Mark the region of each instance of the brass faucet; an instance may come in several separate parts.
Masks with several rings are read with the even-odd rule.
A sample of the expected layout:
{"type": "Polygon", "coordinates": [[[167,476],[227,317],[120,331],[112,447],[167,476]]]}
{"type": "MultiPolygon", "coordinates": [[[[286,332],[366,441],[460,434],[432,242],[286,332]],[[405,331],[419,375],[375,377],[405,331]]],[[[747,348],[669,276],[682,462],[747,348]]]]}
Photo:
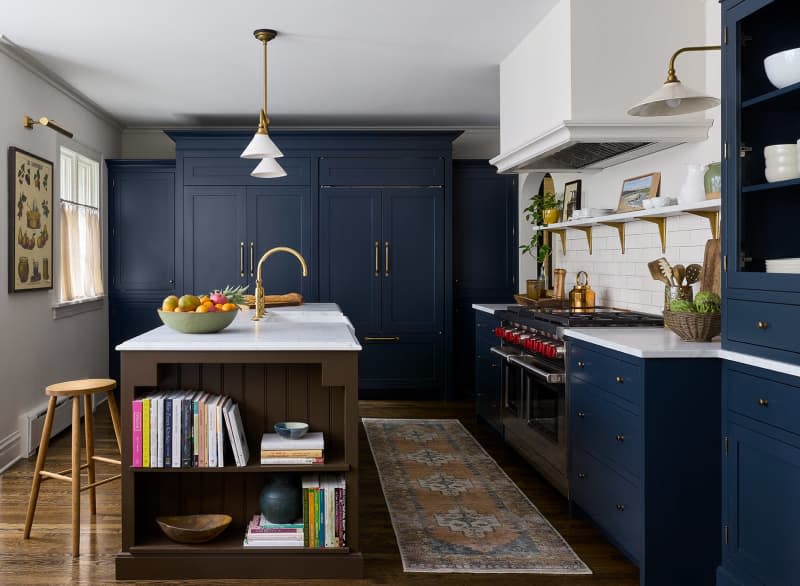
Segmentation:
{"type": "Polygon", "coordinates": [[[301,254],[295,249],[288,247],[276,247],[267,251],[260,259],[257,266],[256,278],[256,289],[255,293],[256,303],[256,313],[251,320],[258,321],[264,316],[265,310],[264,292],[262,276],[262,266],[265,260],[274,253],[285,252],[290,254],[297,258],[301,265],[303,278],[308,276],[308,268],[305,260],[301,254]]]}

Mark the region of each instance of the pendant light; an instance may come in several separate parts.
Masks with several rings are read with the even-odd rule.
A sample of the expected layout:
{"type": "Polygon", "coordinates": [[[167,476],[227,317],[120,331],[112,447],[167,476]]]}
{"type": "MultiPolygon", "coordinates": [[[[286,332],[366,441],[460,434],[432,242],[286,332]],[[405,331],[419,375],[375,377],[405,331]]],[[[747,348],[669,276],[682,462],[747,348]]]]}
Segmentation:
{"type": "Polygon", "coordinates": [[[696,47],[684,47],[675,52],[670,59],[668,70],[668,76],[662,87],[639,103],[628,110],[628,114],[634,116],[669,116],[697,112],[714,107],[720,104],[720,100],[715,97],[706,95],[683,85],[677,77],[675,70],[675,61],[678,55],[685,52],[692,52],[720,50],[720,46],[698,46],[696,47]]]}
{"type": "Polygon", "coordinates": [[[263,107],[259,113],[259,124],[255,135],[240,156],[246,159],[264,159],[253,172],[253,176],[267,178],[285,176],[285,172],[274,159],[284,155],[270,138],[268,133],[269,121],[267,114],[267,43],[276,37],[277,31],[270,29],[259,29],[252,34],[263,44],[264,90],[263,107]]]}

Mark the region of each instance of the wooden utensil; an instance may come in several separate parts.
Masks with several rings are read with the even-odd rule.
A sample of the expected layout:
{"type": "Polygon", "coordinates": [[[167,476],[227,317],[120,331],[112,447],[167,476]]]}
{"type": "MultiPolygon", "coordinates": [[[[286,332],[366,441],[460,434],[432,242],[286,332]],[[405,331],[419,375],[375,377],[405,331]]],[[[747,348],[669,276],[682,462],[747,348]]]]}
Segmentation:
{"type": "Polygon", "coordinates": [[[706,244],[702,272],[700,280],[700,290],[712,292],[721,295],[721,277],[720,264],[721,256],[719,239],[709,239],[706,244]]]}
{"type": "Polygon", "coordinates": [[[677,284],[674,281],[672,273],[672,268],[668,261],[663,256],[656,261],[663,276],[665,277],[667,284],[673,285],[677,284]]]}
{"type": "Polygon", "coordinates": [[[662,273],[659,263],[660,258],[659,259],[648,262],[648,266],[651,275],[654,280],[660,281],[667,285],[671,285],[671,281],[662,273]]]}
{"type": "Polygon", "coordinates": [[[677,264],[672,267],[672,274],[676,282],[676,286],[682,286],[684,277],[686,272],[685,266],[681,264],[677,264]]]}
{"type": "Polygon", "coordinates": [[[693,284],[699,281],[703,267],[698,264],[694,263],[686,266],[686,274],[685,274],[687,285],[693,284]]]}

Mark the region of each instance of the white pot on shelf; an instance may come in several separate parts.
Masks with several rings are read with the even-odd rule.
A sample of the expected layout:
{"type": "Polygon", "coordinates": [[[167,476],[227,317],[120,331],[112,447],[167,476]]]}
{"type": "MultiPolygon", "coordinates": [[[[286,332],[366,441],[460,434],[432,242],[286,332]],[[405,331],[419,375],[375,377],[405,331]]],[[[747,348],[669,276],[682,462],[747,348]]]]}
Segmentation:
{"type": "Polygon", "coordinates": [[[687,166],[687,174],[680,191],[679,198],[679,204],[688,204],[701,202],[706,200],[705,194],[704,179],[705,165],[691,164],[687,166]]]}

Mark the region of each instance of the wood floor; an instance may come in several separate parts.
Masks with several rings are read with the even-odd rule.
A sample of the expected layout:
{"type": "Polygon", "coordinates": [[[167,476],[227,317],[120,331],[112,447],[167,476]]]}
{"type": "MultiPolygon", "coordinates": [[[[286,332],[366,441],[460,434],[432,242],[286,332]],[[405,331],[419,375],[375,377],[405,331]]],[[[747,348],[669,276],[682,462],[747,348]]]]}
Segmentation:
{"type": "MultiPolygon", "coordinates": [[[[114,482],[97,488],[97,516],[89,517],[86,492],[82,497],[81,556],[74,562],[70,554],[70,485],[52,481],[43,483],[30,541],[21,538],[34,463],[32,459],[18,463],[0,477],[0,585],[44,584],[133,584],[114,580],[114,555],[120,548],[119,482],[114,482]]],[[[613,548],[588,521],[568,517],[566,500],[484,426],[476,425],[472,405],[466,403],[361,401],[360,414],[367,417],[459,418],[515,482],[564,537],[594,573],[587,576],[508,574],[502,576],[502,586],[585,586],[638,586],[638,569],[613,548]]],[[[496,583],[499,576],[488,574],[438,574],[404,573],[376,469],[362,427],[360,448],[361,480],[361,540],[365,561],[366,577],[360,584],[461,586],[496,583]]],[[[115,447],[109,416],[103,404],[96,415],[96,452],[101,455],[113,455],[115,447]]],[[[68,431],[51,441],[46,469],[59,470],[69,467],[70,436],[68,431]]],[[[353,581],[222,581],[214,580],[213,584],[316,584],[334,586],[357,583],[353,581]]],[[[100,464],[99,473],[113,473],[113,467],[100,464]]],[[[192,580],[192,585],[213,582],[192,580]]],[[[158,584],[189,584],[172,581],[158,584]]]]}

